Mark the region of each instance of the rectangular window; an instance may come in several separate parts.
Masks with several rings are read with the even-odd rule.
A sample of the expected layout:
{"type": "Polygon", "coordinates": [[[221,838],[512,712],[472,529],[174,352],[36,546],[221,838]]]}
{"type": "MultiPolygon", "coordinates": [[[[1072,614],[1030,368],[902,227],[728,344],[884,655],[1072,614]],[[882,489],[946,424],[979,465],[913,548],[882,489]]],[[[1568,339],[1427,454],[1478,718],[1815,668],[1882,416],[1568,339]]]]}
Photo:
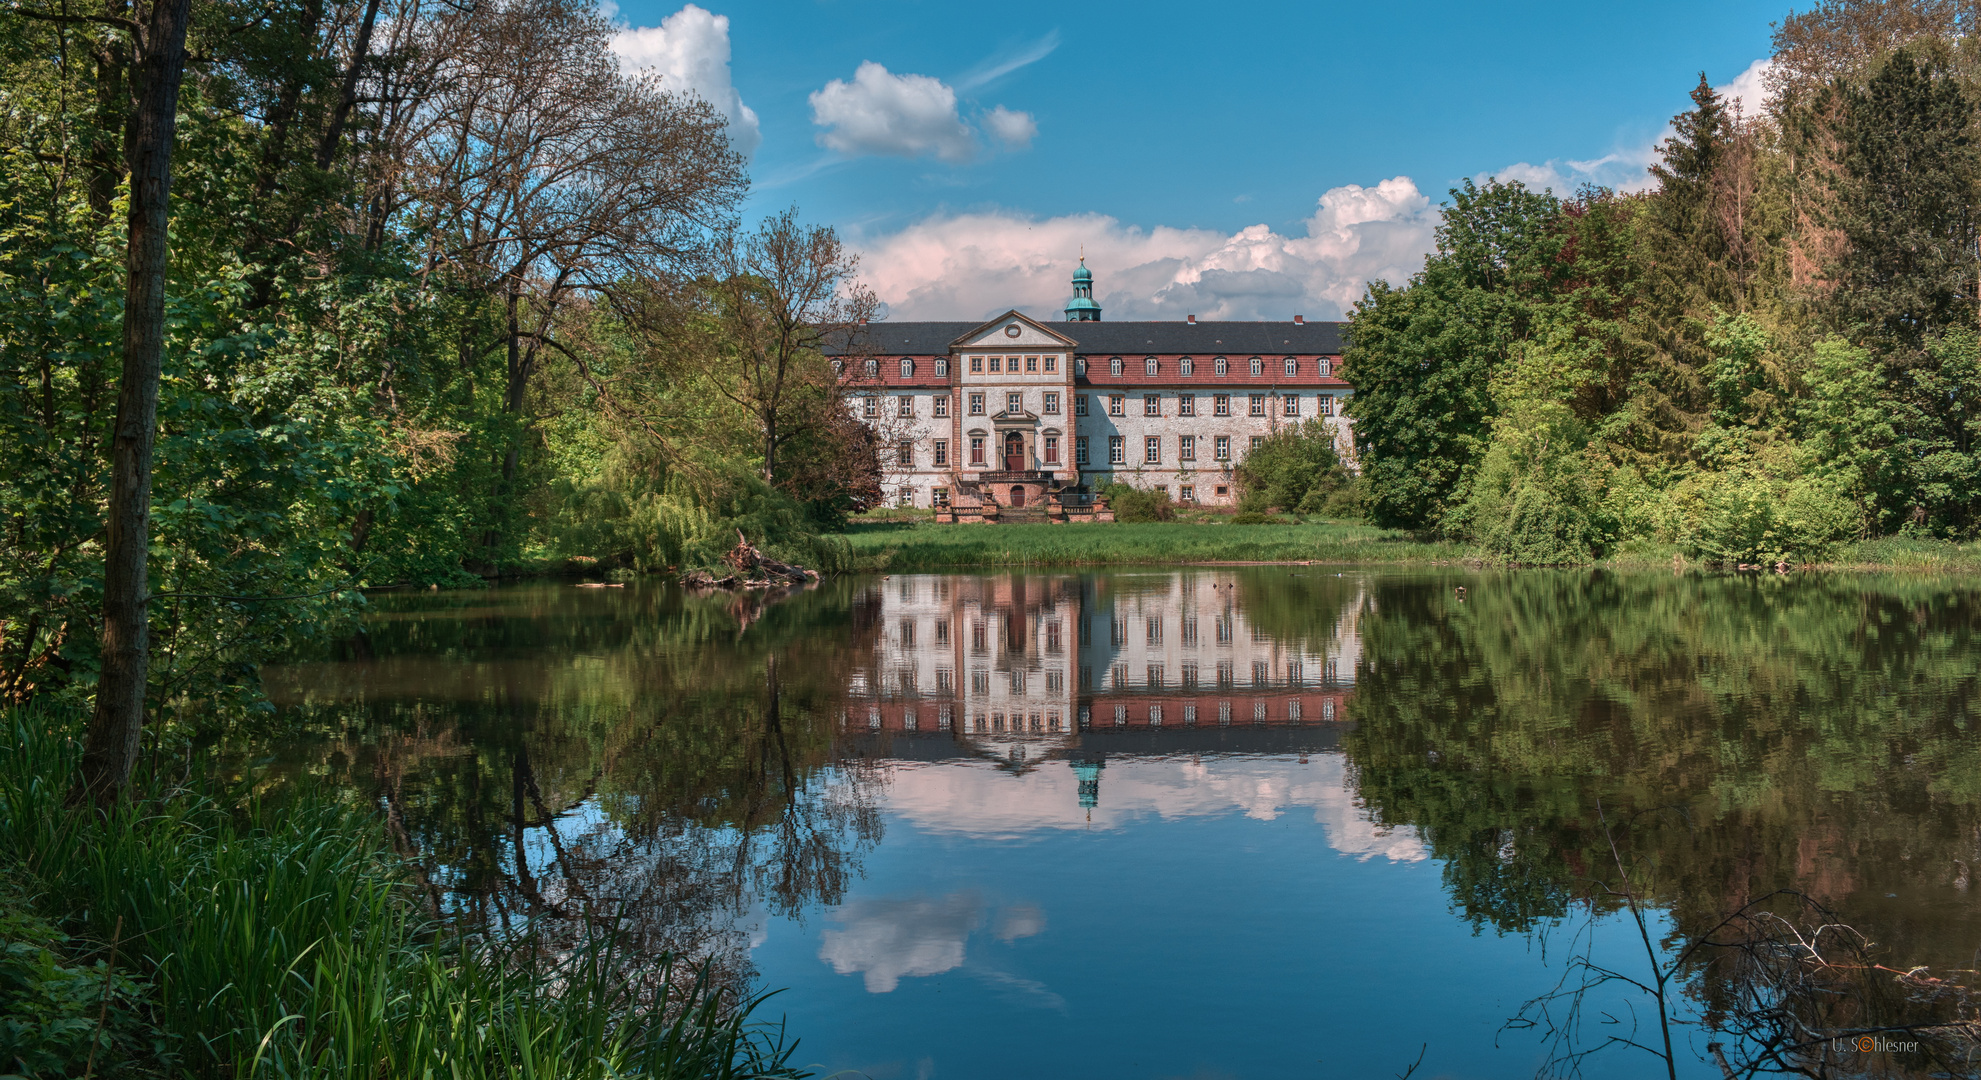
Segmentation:
{"type": "Polygon", "coordinates": [[[1074,405],[1074,416],[1084,417],[1088,415],[1088,395],[1081,394],[1075,396],[1074,405]]]}
{"type": "Polygon", "coordinates": [[[932,398],[932,411],[934,416],[938,418],[945,418],[949,416],[949,408],[950,400],[947,395],[938,395],[932,398]]]}
{"type": "Polygon", "coordinates": [[[1146,686],[1152,689],[1159,689],[1163,687],[1165,682],[1165,670],[1163,665],[1157,664],[1152,664],[1147,666],[1145,681],[1146,686]]]}
{"type": "Polygon", "coordinates": [[[896,506],[906,508],[914,506],[914,497],[913,488],[905,486],[898,489],[896,506]]]}
{"type": "Polygon", "coordinates": [[[1117,394],[1109,397],[1109,415],[1114,416],[1125,416],[1125,396],[1117,394]]]}
{"type": "Polygon", "coordinates": [[[1059,461],[1059,436],[1042,436],[1044,463],[1050,465],[1056,465],[1059,461]]]}
{"type": "MultiPolygon", "coordinates": [[[[971,627],[972,643],[972,651],[979,653],[987,651],[986,626],[981,622],[974,622],[971,627]]],[[[984,687],[987,693],[987,682],[984,687]]]]}
{"type": "Polygon", "coordinates": [[[1111,464],[1125,464],[1125,440],[1123,436],[1109,436],[1109,459],[1111,464]]]}
{"type": "Polygon", "coordinates": [[[868,394],[863,396],[863,413],[866,418],[877,418],[879,414],[879,399],[877,395],[868,394]]]}
{"type": "Polygon", "coordinates": [[[981,466],[985,464],[985,436],[971,436],[970,441],[970,464],[974,466],[981,466]]]}
{"type": "Polygon", "coordinates": [[[897,464],[904,467],[913,467],[913,442],[908,440],[901,440],[897,448],[897,464]]]}
{"type": "Polygon", "coordinates": [[[913,395],[900,395],[898,399],[898,416],[906,418],[915,416],[914,403],[913,395]]]}
{"type": "Polygon", "coordinates": [[[1250,449],[1256,450],[1264,444],[1266,440],[1264,436],[1252,436],[1250,440],[1250,449]]]}
{"type": "Polygon", "coordinates": [[[1195,502],[1195,492],[1194,485],[1182,485],[1179,490],[1179,501],[1184,502],[1195,502]]]}
{"type": "MultiPolygon", "coordinates": [[[[933,490],[933,497],[932,506],[940,508],[949,506],[949,489],[945,487],[938,487],[933,490]]],[[[938,627],[938,636],[940,641],[947,643],[947,623],[940,623],[938,627]]]]}
{"type": "Polygon", "coordinates": [[[1217,687],[1222,688],[1228,688],[1232,686],[1234,680],[1233,673],[1233,662],[1228,660],[1217,661],[1216,670],[1217,687]]]}
{"type": "Polygon", "coordinates": [[[934,372],[937,377],[946,377],[948,374],[948,362],[947,358],[937,358],[934,363],[934,372]]]}
{"type": "Polygon", "coordinates": [[[915,623],[910,619],[902,619],[899,624],[899,643],[903,646],[912,647],[915,643],[915,623]]]}
{"type": "Polygon", "coordinates": [[[1270,680],[1269,676],[1270,668],[1267,661],[1253,661],[1252,666],[1252,684],[1256,687],[1264,687],[1268,685],[1270,680]]]}
{"type": "Polygon", "coordinates": [[[1196,689],[1198,682],[1198,665],[1194,662],[1185,662],[1181,668],[1181,678],[1182,686],[1187,689],[1196,689]]]}
{"type": "Polygon", "coordinates": [[[1266,415],[1266,394],[1250,394],[1249,399],[1249,416],[1261,417],[1266,415]]]}
{"type": "Polygon", "coordinates": [[[1007,393],[1007,398],[1005,410],[1006,414],[1015,414],[1023,411],[1022,404],[1022,394],[1014,392],[1012,393],[1007,393]]]}
{"type": "Polygon", "coordinates": [[[1191,435],[1184,435],[1179,437],[1179,461],[1192,461],[1196,460],[1195,449],[1195,437],[1191,435]]]}
{"type": "Polygon", "coordinates": [[[1088,453],[1088,436],[1075,436],[1075,464],[1083,466],[1088,464],[1089,460],[1088,453]]]}
{"type": "Polygon", "coordinates": [[[1039,369],[1038,365],[1039,361],[1039,357],[1035,356],[1027,356],[1025,359],[1025,369],[1027,373],[1037,373],[1039,369]]]}
{"type": "Polygon", "coordinates": [[[1193,614],[1187,614],[1181,619],[1183,642],[1186,646],[1193,647],[1197,646],[1198,628],[1197,616],[1193,614]]]}
{"type": "Polygon", "coordinates": [[[1117,665],[1111,668],[1111,680],[1113,689],[1126,689],[1128,684],[1128,668],[1124,665],[1117,665]]]}
{"type": "Polygon", "coordinates": [[[1178,399],[1178,416],[1195,416],[1195,395],[1191,393],[1181,393],[1178,399]]]}
{"type": "Polygon", "coordinates": [[[1145,464],[1159,464],[1161,459],[1161,438],[1157,436],[1146,436],[1145,441],[1145,464]]]}
{"type": "Polygon", "coordinates": [[[945,466],[949,463],[948,458],[948,440],[934,440],[933,445],[933,463],[937,466],[945,466]]]}
{"type": "Polygon", "coordinates": [[[980,356],[972,356],[970,359],[970,371],[973,373],[982,373],[984,370],[984,359],[980,356]]]}
{"type": "MultiPolygon", "coordinates": [[[[1057,621],[1046,622],[1046,648],[1048,652],[1059,652],[1062,647],[1062,633],[1061,624],[1057,621]]],[[[1049,677],[1049,688],[1053,685],[1049,677]]]]}
{"type": "Polygon", "coordinates": [[[1057,369],[1057,355],[1048,355],[1044,357],[1044,370],[1048,373],[1056,373],[1057,369]]]}
{"type": "Polygon", "coordinates": [[[1214,458],[1219,461],[1229,461],[1231,457],[1230,440],[1229,436],[1217,436],[1214,441],[1214,458]]]}
{"type": "Polygon", "coordinates": [[[1214,415],[1222,417],[1231,415],[1230,404],[1231,394],[1215,394],[1214,399],[1214,415]]]}
{"type": "Polygon", "coordinates": [[[1299,416],[1299,408],[1300,396],[1296,394],[1285,394],[1283,398],[1283,416],[1299,416]]]}
{"type": "Polygon", "coordinates": [[[988,358],[988,370],[992,373],[999,373],[1001,370],[1002,357],[993,356],[988,358]]]}
{"type": "Polygon", "coordinates": [[[1144,395],[1144,415],[1148,417],[1160,416],[1159,396],[1154,394],[1144,395]]]}
{"type": "Polygon", "coordinates": [[[1057,415],[1059,411],[1060,394],[1056,392],[1045,392],[1042,398],[1042,413],[1046,415],[1057,415]]]}
{"type": "Polygon", "coordinates": [[[1333,416],[1337,414],[1337,398],[1330,395],[1320,395],[1317,399],[1317,412],[1323,416],[1333,416]]]}
{"type": "Polygon", "coordinates": [[[985,395],[981,393],[970,393],[969,398],[969,415],[984,415],[985,409],[985,395]]]}
{"type": "Polygon", "coordinates": [[[1216,639],[1219,645],[1230,644],[1233,639],[1233,627],[1231,617],[1227,615],[1216,620],[1216,639]]]}

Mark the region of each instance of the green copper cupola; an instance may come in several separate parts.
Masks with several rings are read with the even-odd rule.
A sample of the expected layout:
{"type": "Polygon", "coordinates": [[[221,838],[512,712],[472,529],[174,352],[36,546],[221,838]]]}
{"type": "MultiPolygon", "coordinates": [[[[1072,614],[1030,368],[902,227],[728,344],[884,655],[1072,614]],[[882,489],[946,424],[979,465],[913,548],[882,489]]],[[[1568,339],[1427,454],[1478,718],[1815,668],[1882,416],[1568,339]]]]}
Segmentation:
{"type": "Polygon", "coordinates": [[[1074,295],[1065,308],[1066,321],[1085,322],[1101,322],[1101,307],[1093,298],[1092,272],[1084,266],[1084,255],[1073,275],[1072,282],[1074,295]]]}

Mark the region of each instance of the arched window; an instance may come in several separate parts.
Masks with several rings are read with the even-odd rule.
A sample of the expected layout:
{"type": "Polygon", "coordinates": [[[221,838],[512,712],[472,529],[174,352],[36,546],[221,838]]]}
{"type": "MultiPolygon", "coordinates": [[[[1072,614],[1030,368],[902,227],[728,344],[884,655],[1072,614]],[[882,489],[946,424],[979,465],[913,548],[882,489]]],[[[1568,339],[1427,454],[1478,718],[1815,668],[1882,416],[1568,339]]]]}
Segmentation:
{"type": "Polygon", "coordinates": [[[1321,377],[1330,377],[1332,374],[1332,363],[1330,358],[1326,357],[1321,357],[1318,362],[1318,372],[1321,377]]]}
{"type": "Polygon", "coordinates": [[[912,359],[904,357],[900,361],[900,375],[904,378],[912,377],[914,373],[914,363],[912,359]]]}
{"type": "Polygon", "coordinates": [[[877,360],[870,359],[865,362],[865,375],[870,378],[878,376],[878,364],[877,360]]]}
{"type": "Polygon", "coordinates": [[[1263,363],[1261,358],[1255,356],[1250,359],[1250,374],[1253,376],[1261,376],[1263,372],[1263,363]]]}
{"type": "Polygon", "coordinates": [[[1188,357],[1184,357],[1180,359],[1179,368],[1180,374],[1184,376],[1191,376],[1194,371],[1194,362],[1192,358],[1188,357]]]}
{"type": "Polygon", "coordinates": [[[1158,359],[1152,356],[1145,359],[1145,375],[1150,376],[1155,376],[1159,374],[1160,367],[1158,359]]]}
{"type": "Polygon", "coordinates": [[[1216,357],[1214,364],[1214,370],[1216,375],[1223,376],[1228,374],[1228,360],[1224,357],[1216,357]]]}
{"type": "Polygon", "coordinates": [[[1123,374],[1123,363],[1120,357],[1115,357],[1110,359],[1110,374],[1113,376],[1119,376],[1123,374]]]}
{"type": "Polygon", "coordinates": [[[1291,377],[1297,375],[1297,360],[1291,356],[1284,359],[1284,371],[1286,376],[1291,377]]]}

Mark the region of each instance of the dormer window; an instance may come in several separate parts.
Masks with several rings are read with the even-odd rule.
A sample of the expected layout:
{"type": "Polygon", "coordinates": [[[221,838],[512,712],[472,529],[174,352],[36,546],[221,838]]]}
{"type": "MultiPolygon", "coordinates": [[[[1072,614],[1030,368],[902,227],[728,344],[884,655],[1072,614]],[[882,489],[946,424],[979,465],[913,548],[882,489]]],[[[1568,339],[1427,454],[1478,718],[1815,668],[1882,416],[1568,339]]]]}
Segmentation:
{"type": "Polygon", "coordinates": [[[831,362],[831,369],[835,378],[843,377],[844,362],[836,359],[831,362]]]}
{"type": "Polygon", "coordinates": [[[870,378],[878,377],[878,360],[869,359],[865,363],[864,367],[866,376],[870,378]]]}
{"type": "Polygon", "coordinates": [[[1087,362],[1084,357],[1076,358],[1076,375],[1083,377],[1087,374],[1087,362]]]}
{"type": "Polygon", "coordinates": [[[900,361],[900,376],[903,378],[909,378],[913,376],[914,372],[914,363],[912,359],[903,357],[900,361]]]}
{"type": "Polygon", "coordinates": [[[1159,374],[1159,361],[1154,357],[1147,357],[1144,363],[1145,371],[1145,375],[1153,377],[1159,374]]]}
{"type": "Polygon", "coordinates": [[[1263,363],[1261,358],[1255,356],[1250,359],[1250,374],[1253,376],[1261,376],[1263,373],[1263,363]]]}
{"type": "Polygon", "coordinates": [[[1284,359],[1284,372],[1287,377],[1294,377],[1297,373],[1297,360],[1291,356],[1284,359]]]}
{"type": "Polygon", "coordinates": [[[1194,362],[1192,358],[1188,357],[1182,357],[1179,363],[1179,371],[1182,376],[1191,376],[1194,372],[1194,362]]]}
{"type": "Polygon", "coordinates": [[[1331,358],[1323,357],[1318,360],[1318,372],[1321,377],[1330,377],[1332,374],[1332,363],[1331,358]]]}
{"type": "Polygon", "coordinates": [[[1117,377],[1123,375],[1123,361],[1118,357],[1110,358],[1110,375],[1117,377]]]}
{"type": "Polygon", "coordinates": [[[1228,374],[1228,360],[1224,357],[1216,357],[1214,364],[1215,375],[1224,376],[1228,374]]]}
{"type": "Polygon", "coordinates": [[[935,369],[934,373],[938,377],[946,377],[948,374],[948,362],[947,358],[938,358],[934,361],[935,369]]]}

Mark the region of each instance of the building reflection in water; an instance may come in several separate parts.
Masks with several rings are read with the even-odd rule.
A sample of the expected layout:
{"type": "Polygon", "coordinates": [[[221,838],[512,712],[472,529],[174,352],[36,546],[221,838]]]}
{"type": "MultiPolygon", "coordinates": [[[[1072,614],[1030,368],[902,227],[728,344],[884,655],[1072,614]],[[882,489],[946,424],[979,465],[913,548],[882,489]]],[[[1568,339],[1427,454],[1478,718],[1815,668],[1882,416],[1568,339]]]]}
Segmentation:
{"type": "Polygon", "coordinates": [[[1360,648],[1357,624],[1368,598],[1359,582],[1344,581],[1339,608],[1305,613],[1305,622],[1324,631],[1295,641],[1268,632],[1248,617],[1235,574],[1204,572],[1094,578],[1068,574],[973,577],[902,575],[879,581],[868,599],[880,625],[871,653],[854,659],[838,721],[844,738],[869,744],[859,754],[900,759],[987,756],[1022,774],[1046,759],[1073,760],[1083,808],[1096,806],[1107,753],[1303,752],[1333,747],[1337,726],[1347,720],[1360,648]]]}

